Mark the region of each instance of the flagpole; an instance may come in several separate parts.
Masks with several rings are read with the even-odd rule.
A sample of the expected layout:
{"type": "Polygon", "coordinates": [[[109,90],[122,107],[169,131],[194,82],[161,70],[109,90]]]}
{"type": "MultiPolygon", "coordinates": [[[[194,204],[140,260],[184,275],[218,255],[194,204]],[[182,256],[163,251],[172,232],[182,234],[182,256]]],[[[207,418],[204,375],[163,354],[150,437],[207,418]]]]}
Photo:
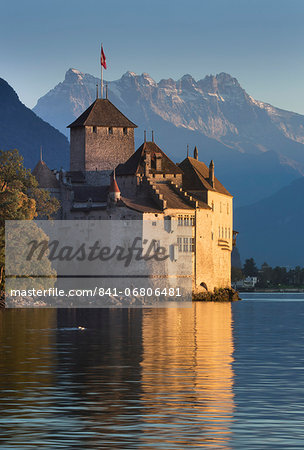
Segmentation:
{"type": "MultiPolygon", "coordinates": [[[[101,63],[101,99],[103,99],[103,66],[101,63]]],[[[102,42],[101,44],[101,50],[103,47],[102,42]]]]}

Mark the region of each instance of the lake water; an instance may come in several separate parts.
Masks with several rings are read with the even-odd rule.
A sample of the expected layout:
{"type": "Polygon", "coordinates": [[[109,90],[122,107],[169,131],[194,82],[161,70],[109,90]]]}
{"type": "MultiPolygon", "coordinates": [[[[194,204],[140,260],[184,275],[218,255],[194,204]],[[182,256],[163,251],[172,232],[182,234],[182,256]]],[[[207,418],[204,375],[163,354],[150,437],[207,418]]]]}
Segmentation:
{"type": "Polygon", "coordinates": [[[304,294],[243,294],[243,301],[232,304],[196,303],[190,308],[110,310],[8,310],[0,312],[0,370],[1,382],[0,405],[0,447],[6,449],[70,449],[174,449],[197,448],[226,449],[304,449],[304,294]]]}

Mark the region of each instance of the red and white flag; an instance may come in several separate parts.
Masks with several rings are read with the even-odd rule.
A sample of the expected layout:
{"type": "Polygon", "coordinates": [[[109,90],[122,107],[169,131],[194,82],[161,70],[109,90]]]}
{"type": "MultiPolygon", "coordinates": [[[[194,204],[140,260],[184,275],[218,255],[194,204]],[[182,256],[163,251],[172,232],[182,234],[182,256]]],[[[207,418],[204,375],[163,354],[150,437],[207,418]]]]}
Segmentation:
{"type": "Polygon", "coordinates": [[[106,58],[103,50],[103,46],[101,44],[101,66],[105,68],[103,69],[107,69],[106,60],[106,58]]]}

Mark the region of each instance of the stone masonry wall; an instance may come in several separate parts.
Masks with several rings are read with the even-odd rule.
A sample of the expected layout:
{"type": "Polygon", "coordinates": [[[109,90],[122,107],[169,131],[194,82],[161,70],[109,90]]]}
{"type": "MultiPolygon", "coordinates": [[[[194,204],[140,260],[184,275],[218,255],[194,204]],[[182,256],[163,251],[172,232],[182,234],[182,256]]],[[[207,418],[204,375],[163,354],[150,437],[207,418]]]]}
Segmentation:
{"type": "Polygon", "coordinates": [[[93,127],[85,127],[85,171],[104,170],[113,170],[118,164],[123,163],[134,153],[134,128],[127,128],[127,134],[124,135],[123,128],[112,127],[112,134],[109,134],[109,128],[105,127],[96,127],[96,132],[93,131],[93,127]]]}
{"type": "Polygon", "coordinates": [[[83,127],[79,127],[75,128],[71,128],[70,131],[70,171],[85,171],[85,155],[84,151],[85,147],[85,132],[83,127]]]}

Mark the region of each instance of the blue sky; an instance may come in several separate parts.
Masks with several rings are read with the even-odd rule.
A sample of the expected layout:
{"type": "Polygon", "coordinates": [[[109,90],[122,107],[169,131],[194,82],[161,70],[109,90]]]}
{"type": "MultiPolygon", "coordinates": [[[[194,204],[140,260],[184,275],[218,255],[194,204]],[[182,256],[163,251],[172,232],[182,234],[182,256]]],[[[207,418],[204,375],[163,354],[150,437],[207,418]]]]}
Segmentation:
{"type": "Polygon", "coordinates": [[[271,103],[276,106],[304,114],[304,29],[303,24],[304,0],[174,0],[153,1],[137,0],[84,1],[32,0],[21,1],[11,0],[2,3],[0,14],[0,76],[11,84],[27,106],[33,107],[38,99],[62,80],[67,69],[71,67],[98,76],[100,68],[99,62],[100,42],[103,42],[109,68],[105,73],[105,79],[115,80],[128,70],[138,73],[147,72],[157,81],[170,77],[177,79],[189,72],[196,80],[212,73],[226,72],[236,77],[247,92],[257,99],[271,103]]]}

